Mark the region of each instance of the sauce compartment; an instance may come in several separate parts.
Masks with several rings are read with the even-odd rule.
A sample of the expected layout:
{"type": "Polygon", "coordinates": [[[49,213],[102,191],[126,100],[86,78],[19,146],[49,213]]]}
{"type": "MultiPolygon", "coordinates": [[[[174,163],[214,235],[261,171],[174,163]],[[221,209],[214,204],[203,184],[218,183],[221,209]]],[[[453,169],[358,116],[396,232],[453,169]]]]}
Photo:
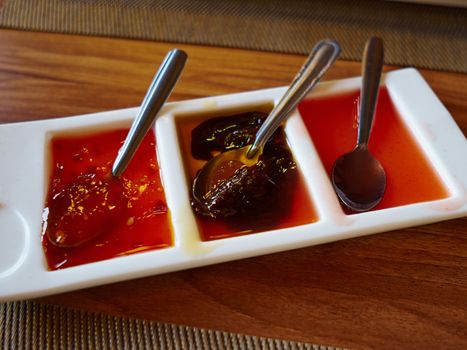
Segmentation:
{"type": "MultiPolygon", "coordinates": [[[[450,196],[450,192],[444,184],[437,170],[429,159],[428,155],[416,139],[393,103],[386,87],[381,86],[369,146],[369,150],[382,164],[385,170],[387,179],[386,190],[380,203],[372,211],[424,202],[440,200],[450,196]]],[[[300,115],[324,166],[327,176],[331,177],[333,165],[337,158],[343,154],[351,151],[355,146],[357,137],[359,90],[351,90],[339,94],[312,96],[302,101],[298,108],[300,115]]],[[[346,214],[352,215],[358,214],[347,209],[342,206],[346,214]]]]}
{"type": "MultiPolygon", "coordinates": [[[[252,199],[256,204],[249,207],[245,211],[226,217],[213,217],[202,215],[193,208],[201,240],[206,241],[280,229],[313,223],[320,220],[311,195],[298,164],[294,162],[293,155],[287,142],[287,134],[282,127],[274,134],[275,146],[270,148],[276,149],[280,152],[277,159],[269,163],[273,167],[281,161],[289,165],[293,162],[292,169],[284,168],[277,171],[281,174],[274,180],[266,181],[266,190],[255,187],[251,194],[247,203],[252,199]]],[[[217,148],[218,144],[214,144],[215,135],[225,149],[237,148],[246,145],[245,139],[252,140],[259,126],[258,118],[266,118],[273,106],[252,106],[248,109],[234,110],[219,110],[208,113],[181,115],[175,115],[175,120],[179,144],[182,155],[187,184],[189,191],[197,173],[206,163],[206,159],[209,155],[209,147],[217,148]],[[239,139],[232,139],[232,135],[237,135],[240,133],[239,139]],[[239,123],[248,124],[240,127],[239,123]]],[[[276,157],[276,154],[270,152],[270,157],[276,157]]]]}
{"type": "Polygon", "coordinates": [[[156,157],[156,143],[153,130],[149,131],[127,169],[120,178],[112,178],[111,168],[116,155],[128,133],[127,128],[95,132],[81,132],[77,129],[75,134],[62,135],[58,132],[48,136],[50,140],[46,146],[46,153],[50,155],[47,160],[50,171],[47,198],[43,214],[42,244],[49,270],[55,270],[141,252],[169,247],[173,245],[170,217],[160,176],[158,163],[156,157]],[[93,231],[98,234],[89,240],[68,246],[58,246],[52,243],[51,237],[73,243],[82,231],[93,231]],[[64,213],[61,207],[68,208],[64,213]]]}

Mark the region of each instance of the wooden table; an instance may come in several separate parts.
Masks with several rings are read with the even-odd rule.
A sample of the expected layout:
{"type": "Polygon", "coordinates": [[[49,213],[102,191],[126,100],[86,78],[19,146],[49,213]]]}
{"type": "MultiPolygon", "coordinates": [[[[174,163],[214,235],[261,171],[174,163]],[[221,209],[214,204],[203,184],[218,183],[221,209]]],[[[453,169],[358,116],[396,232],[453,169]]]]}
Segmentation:
{"type": "MultiPolygon", "coordinates": [[[[362,349],[376,348],[381,349],[439,347],[453,349],[467,348],[467,217],[445,222],[227,263],[114,284],[43,298],[41,302],[119,315],[268,337],[362,349]]],[[[0,30],[0,122],[15,122],[73,115],[139,105],[156,69],[169,49],[178,46],[189,52],[189,61],[182,79],[171,98],[178,100],[287,85],[305,59],[301,56],[209,47],[4,30],[0,30]]],[[[422,74],[452,114],[463,131],[467,135],[467,75],[423,70],[422,74]]],[[[327,80],[360,75],[360,63],[339,61],[326,76],[327,80]]]]}

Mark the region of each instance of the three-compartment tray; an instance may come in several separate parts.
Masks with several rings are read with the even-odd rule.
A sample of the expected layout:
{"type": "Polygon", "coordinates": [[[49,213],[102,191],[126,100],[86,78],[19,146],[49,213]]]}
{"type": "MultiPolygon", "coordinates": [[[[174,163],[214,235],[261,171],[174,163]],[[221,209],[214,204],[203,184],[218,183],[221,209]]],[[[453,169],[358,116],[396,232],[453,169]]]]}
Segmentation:
{"type": "MultiPolygon", "coordinates": [[[[47,167],[50,138],[54,136],[89,130],[93,132],[129,127],[137,111],[135,108],[57,119],[0,125],[0,157],[2,164],[0,175],[0,301],[37,297],[92,286],[286,250],[465,216],[467,212],[467,162],[467,144],[465,137],[447,111],[417,71],[412,68],[390,72],[383,76],[383,82],[403,121],[439,176],[448,193],[445,198],[350,215],[342,210],[319,156],[298,111],[287,120],[285,131],[292,153],[304,177],[319,219],[314,223],[252,234],[208,241],[201,241],[195,217],[190,205],[189,186],[178,141],[176,120],[190,114],[221,114],[227,110],[242,110],[277,103],[286,88],[278,88],[171,103],[165,105],[155,126],[158,156],[167,204],[171,214],[174,242],[172,247],[124,256],[54,271],[48,269],[41,242],[41,216],[48,190],[49,178],[47,167]]],[[[321,83],[311,95],[332,95],[359,88],[362,79],[353,78],[321,83]]]]}

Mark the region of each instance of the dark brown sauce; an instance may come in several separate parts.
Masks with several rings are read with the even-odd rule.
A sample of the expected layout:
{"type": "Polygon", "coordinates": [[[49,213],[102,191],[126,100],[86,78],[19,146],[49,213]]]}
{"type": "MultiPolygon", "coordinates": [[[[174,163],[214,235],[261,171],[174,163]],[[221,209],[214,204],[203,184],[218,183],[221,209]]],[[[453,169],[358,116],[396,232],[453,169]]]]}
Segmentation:
{"type": "Polygon", "coordinates": [[[252,112],[237,114],[232,116],[211,118],[203,122],[194,128],[191,133],[191,154],[193,158],[201,160],[209,160],[218,153],[227,151],[233,149],[237,149],[252,143],[257,131],[267,116],[267,113],[261,112],[252,112]]]}
{"type": "MultiPolygon", "coordinates": [[[[222,176],[222,180],[216,183],[213,189],[207,193],[201,203],[192,198],[192,206],[197,213],[215,218],[225,218],[235,216],[256,216],[271,205],[282,179],[288,177],[290,171],[296,170],[296,165],[287,146],[283,129],[279,128],[265,146],[264,150],[257,163],[252,166],[244,166],[230,174],[229,169],[223,169],[223,172],[228,172],[230,176],[222,176]]],[[[207,120],[199,125],[192,131],[191,146],[191,154],[195,159],[208,160],[216,154],[243,147],[252,143],[256,133],[267,116],[267,113],[254,112],[240,114],[228,117],[215,118],[207,120]]]]}
{"type": "MultiPolygon", "coordinates": [[[[207,211],[193,200],[193,207],[196,214],[199,227],[204,240],[214,239],[248,233],[294,226],[317,221],[317,215],[311,203],[307,189],[289,150],[283,129],[279,128],[267,144],[257,165],[242,168],[233,175],[234,181],[228,181],[217,187],[207,211]]],[[[220,152],[242,147],[251,144],[257,131],[268,114],[261,112],[250,112],[212,118],[202,122],[186,118],[180,118],[179,133],[183,150],[191,156],[185,159],[192,180],[205,162],[220,152]]]]}

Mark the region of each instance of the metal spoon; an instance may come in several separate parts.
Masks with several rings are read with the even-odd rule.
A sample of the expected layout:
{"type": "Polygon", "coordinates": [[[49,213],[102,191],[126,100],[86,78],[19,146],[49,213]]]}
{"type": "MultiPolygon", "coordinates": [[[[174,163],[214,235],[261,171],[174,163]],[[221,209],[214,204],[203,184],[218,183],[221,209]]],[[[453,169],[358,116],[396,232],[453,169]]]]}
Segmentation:
{"type": "Polygon", "coordinates": [[[339,199],[350,209],[360,212],[372,209],[381,201],[386,187],[386,177],[384,169],[381,164],[368,150],[368,143],[371,131],[377,98],[384,57],[383,41],[376,37],[371,37],[366,44],[363,63],[363,79],[361,93],[357,144],[353,151],[345,154],[336,160],[332,172],[332,182],[339,199]]]}
{"type": "Polygon", "coordinates": [[[227,179],[235,173],[235,171],[244,166],[251,166],[257,163],[264,146],[274,132],[296,107],[299,103],[311,90],[335,61],[340,53],[340,46],[335,40],[321,40],[314,48],[299,72],[288,89],[257,132],[254,142],[250,145],[237,149],[228,151],[220,154],[208,161],[198,173],[193,183],[192,193],[195,200],[202,204],[207,195],[219,182],[227,179]]]}
{"type": "Polygon", "coordinates": [[[154,78],[143,100],[141,107],[117,156],[112,167],[112,172],[113,176],[118,177],[122,174],[131,160],[147,132],[153,123],[163,105],[171,93],[181,74],[187,59],[187,54],[183,51],[179,49],[172,49],[166,56],[154,78]]]}

